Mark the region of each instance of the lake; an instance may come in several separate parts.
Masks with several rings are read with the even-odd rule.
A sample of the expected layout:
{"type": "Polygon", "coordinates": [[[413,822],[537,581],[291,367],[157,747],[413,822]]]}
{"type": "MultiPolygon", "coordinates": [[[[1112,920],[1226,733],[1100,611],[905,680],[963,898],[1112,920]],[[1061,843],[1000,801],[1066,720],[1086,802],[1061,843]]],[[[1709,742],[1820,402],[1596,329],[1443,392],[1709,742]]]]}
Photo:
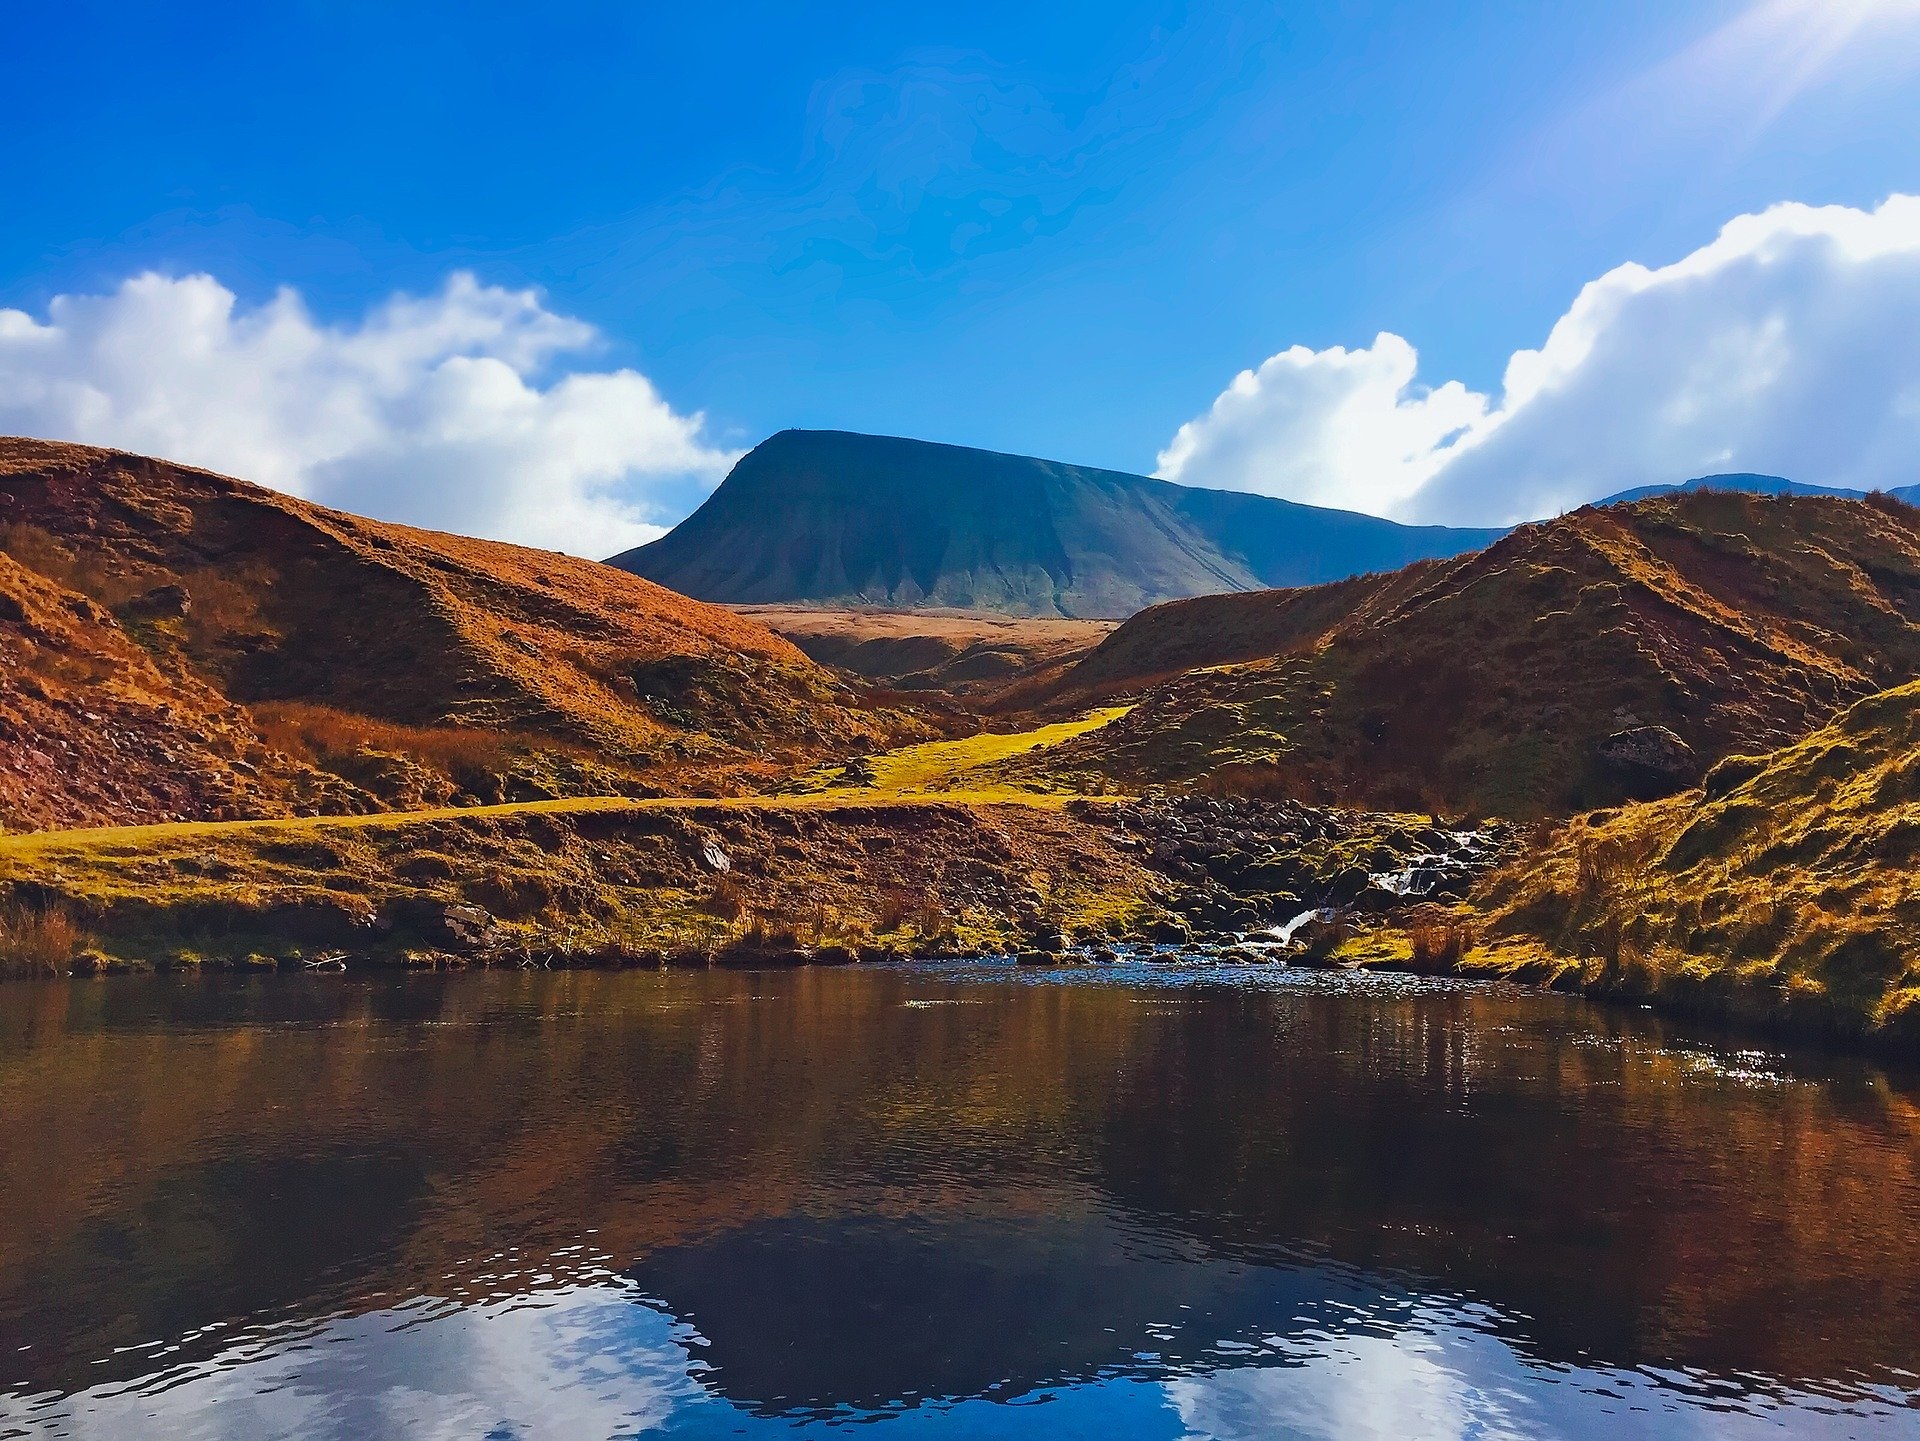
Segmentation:
{"type": "Polygon", "coordinates": [[[764,972],[604,972],[147,978],[0,986],[0,1436],[298,1438],[716,1436],[1498,1438],[1920,1435],[1920,1087],[1865,1061],[1790,1053],[1568,998],[1454,982],[1261,968],[1135,965],[1065,970],[931,964],[764,972]]]}

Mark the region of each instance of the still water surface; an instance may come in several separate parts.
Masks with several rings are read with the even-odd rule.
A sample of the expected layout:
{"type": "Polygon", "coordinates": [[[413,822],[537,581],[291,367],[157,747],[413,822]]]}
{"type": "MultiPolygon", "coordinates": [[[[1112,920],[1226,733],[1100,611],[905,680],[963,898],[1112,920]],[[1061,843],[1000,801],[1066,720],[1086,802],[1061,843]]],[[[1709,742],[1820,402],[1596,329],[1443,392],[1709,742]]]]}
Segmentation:
{"type": "Polygon", "coordinates": [[[971,965],[783,972],[141,980],[0,987],[0,1436],[296,1438],[852,1435],[1367,1438],[1920,1436],[1920,1092],[1865,1062],[1782,1055],[1553,997],[1410,979],[1151,967],[1044,973],[971,965]]]}

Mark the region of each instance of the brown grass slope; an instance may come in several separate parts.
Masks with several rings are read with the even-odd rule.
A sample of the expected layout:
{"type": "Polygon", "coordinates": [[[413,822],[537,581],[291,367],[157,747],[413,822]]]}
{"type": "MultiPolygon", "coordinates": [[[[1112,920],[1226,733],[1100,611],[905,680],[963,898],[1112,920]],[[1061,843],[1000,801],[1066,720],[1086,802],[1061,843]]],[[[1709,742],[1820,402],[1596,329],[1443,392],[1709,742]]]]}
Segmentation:
{"type": "Polygon", "coordinates": [[[590,561],[364,520],[210,473],[107,450],[28,440],[0,440],[1,644],[11,661],[0,681],[0,711],[14,738],[0,776],[0,825],[16,828],[182,817],[201,818],[682,786],[709,788],[780,770],[784,760],[870,747],[890,732],[825,671],[759,624],[590,561]],[[69,758],[97,757],[103,775],[75,777],[69,758]]]}
{"type": "Polygon", "coordinates": [[[982,695],[1005,687],[1011,679],[1039,672],[1053,673],[1086,655],[1114,629],[1108,621],[1018,617],[954,611],[902,611],[747,605],[732,607],[790,640],[814,660],[902,690],[940,691],[956,695],[982,695]]]}
{"type": "Polygon", "coordinates": [[[1159,607],[1132,619],[1039,701],[1065,706],[1138,690],[1141,702],[1123,721],[1048,758],[1049,765],[1095,769],[1128,782],[1202,780],[1225,788],[1269,788],[1340,803],[1528,816],[1559,814],[1675,790],[1723,755],[1774,748],[1808,733],[1850,701],[1920,675],[1920,511],[1895,503],[1696,492],[1577,513],[1517,531],[1472,556],[1316,589],[1206,598],[1159,607]],[[1652,774],[1611,738],[1630,732],[1667,748],[1668,774],[1652,774]]]}
{"type": "Polygon", "coordinates": [[[94,601],[26,569],[0,551],[0,827],[38,831],[83,821],[114,822],[221,814],[275,814],[293,798],[319,799],[328,790],[325,776],[285,756],[268,754],[248,713],[190,672],[167,673],[94,601]]]}
{"type": "Polygon", "coordinates": [[[1857,703],[1832,725],[1765,757],[1730,757],[1708,774],[1702,790],[1575,820],[1538,853],[1488,880],[1474,898],[1485,914],[1485,945],[1467,957],[1467,968],[1566,974],[1595,990],[1641,996],[1711,1012],[1920,1045],[1920,694],[1920,684],[1909,684],[1857,703]]]}
{"type": "Polygon", "coordinates": [[[0,844],[0,971],[91,969],[68,953],[36,955],[7,936],[51,916],[69,923],[69,938],[131,968],[230,964],[254,956],[297,962],[339,952],[417,965],[458,961],[418,911],[456,903],[481,907],[499,929],[483,960],[690,961],[726,956],[787,962],[811,947],[996,949],[1025,943],[1036,931],[1096,935],[1156,914],[1167,886],[1103,830],[1045,806],[850,795],[844,799],[577,800],[347,818],[314,818],[17,837],[0,844]]]}

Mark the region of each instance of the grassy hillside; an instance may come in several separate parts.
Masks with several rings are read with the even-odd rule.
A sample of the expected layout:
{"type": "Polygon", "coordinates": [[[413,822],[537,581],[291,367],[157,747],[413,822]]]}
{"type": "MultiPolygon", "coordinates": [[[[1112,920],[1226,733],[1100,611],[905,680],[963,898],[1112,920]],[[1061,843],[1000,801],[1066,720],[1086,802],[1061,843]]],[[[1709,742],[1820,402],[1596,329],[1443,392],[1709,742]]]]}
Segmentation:
{"type": "Polygon", "coordinates": [[[591,799],[377,816],[156,827],[16,838],[0,844],[0,891],[15,898],[0,910],[0,969],[67,968],[73,946],[98,947],[104,964],[179,966],[349,954],[435,965],[482,950],[494,965],[548,954],[627,961],[762,957],[789,962],[796,949],[998,948],[1023,943],[1040,929],[1094,931],[1152,909],[1166,886],[1095,830],[1046,805],[890,799],[870,792],[833,795],[704,801],[591,799]],[[485,911],[475,932],[463,931],[463,906],[485,911]]]}
{"type": "Polygon", "coordinates": [[[611,563],[700,598],[733,603],[791,603],[956,608],[1038,617],[1119,618],[1169,598],[1331,580],[1485,545],[1498,531],[1401,526],[1378,518],[1238,493],[1205,491],[1135,475],[920,441],[837,432],[784,431],[749,452],[702,507],[664,538],[613,558],[611,563]]]}
{"type": "Polygon", "coordinates": [[[1485,915],[1485,944],[1466,958],[1467,969],[1546,976],[1704,1011],[1920,1045],[1920,688],[1911,683],[1857,703],[1833,724],[1769,756],[1729,758],[1709,773],[1703,790],[1581,818],[1551,837],[1540,853],[1488,880],[1474,899],[1485,915]]]}
{"type": "Polygon", "coordinates": [[[844,770],[825,770],[799,793],[706,799],[605,797],[284,820],[205,821],[39,833],[0,838],[0,973],[62,970],[92,950],[94,967],[287,962],[344,952],[394,963],[527,959],[792,959],[795,950],[897,951],[914,947],[999,948],[1069,931],[1093,936],[1154,920],[1174,889],[1108,830],[1062,815],[1068,796],[980,784],[981,768],[1110,723],[1118,709],[1025,732],[907,746],[844,770]]]}
{"type": "Polygon", "coordinates": [[[1920,512],[1899,503],[1685,492],[1524,527],[1477,554],[1314,590],[1188,600],[1137,615],[1046,692],[1024,699],[1076,707],[1125,693],[1139,702],[1122,722],[1044,759],[1046,764],[1099,771],[1124,783],[1185,782],[1349,804],[1525,817],[1558,814],[1681,790],[1721,756],[1778,747],[1808,733],[1853,699],[1920,675],[1920,512]]]}
{"type": "Polygon", "coordinates": [[[15,829],[184,817],[216,818],[594,793],[724,789],[780,775],[793,764],[894,739],[900,722],[863,711],[835,678],[760,624],[586,560],[361,520],[210,473],[94,448],[5,439],[0,453],[0,724],[11,740],[0,760],[0,827],[15,829]]]}

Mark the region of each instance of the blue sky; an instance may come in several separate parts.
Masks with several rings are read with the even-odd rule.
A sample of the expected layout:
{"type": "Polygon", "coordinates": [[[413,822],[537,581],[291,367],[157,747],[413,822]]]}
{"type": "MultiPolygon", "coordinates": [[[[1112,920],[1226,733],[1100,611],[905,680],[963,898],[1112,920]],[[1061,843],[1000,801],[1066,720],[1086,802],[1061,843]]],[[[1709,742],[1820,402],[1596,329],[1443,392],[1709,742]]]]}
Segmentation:
{"type": "MultiPolygon", "coordinates": [[[[522,371],[536,388],[568,368],[636,370],[676,415],[704,414],[700,444],[729,453],[789,424],[886,431],[1147,471],[1239,373],[1288,348],[1368,347],[1385,330],[1418,350],[1418,384],[1494,395],[1513,352],[1541,345],[1584,285],[1627,261],[1666,266],[1708,245],[1728,220],[1786,201],[1870,211],[1890,194],[1920,191],[1920,89],[1909,61],[1920,40],[1912,3],[1824,1],[1860,15],[1827,55],[1803,3],[1417,4],[926,3],[918,5],[296,4],[48,4],[14,15],[7,127],[0,137],[0,303],[43,322],[56,295],[106,295],[136,273],[210,274],[247,308],[293,286],[319,326],[352,327],[396,291],[430,296],[461,270],[485,286],[537,289],[543,309],[593,327],[592,344],[548,351],[522,371]],[[1757,10],[1778,14],[1742,40],[1757,10]]],[[[649,482],[650,519],[669,519],[712,481],[711,467],[649,482]]],[[[1196,460],[1188,479],[1304,493],[1312,484],[1255,479],[1196,460]]],[[[1387,510],[1407,500],[1357,483],[1356,503],[1387,510]]]]}

